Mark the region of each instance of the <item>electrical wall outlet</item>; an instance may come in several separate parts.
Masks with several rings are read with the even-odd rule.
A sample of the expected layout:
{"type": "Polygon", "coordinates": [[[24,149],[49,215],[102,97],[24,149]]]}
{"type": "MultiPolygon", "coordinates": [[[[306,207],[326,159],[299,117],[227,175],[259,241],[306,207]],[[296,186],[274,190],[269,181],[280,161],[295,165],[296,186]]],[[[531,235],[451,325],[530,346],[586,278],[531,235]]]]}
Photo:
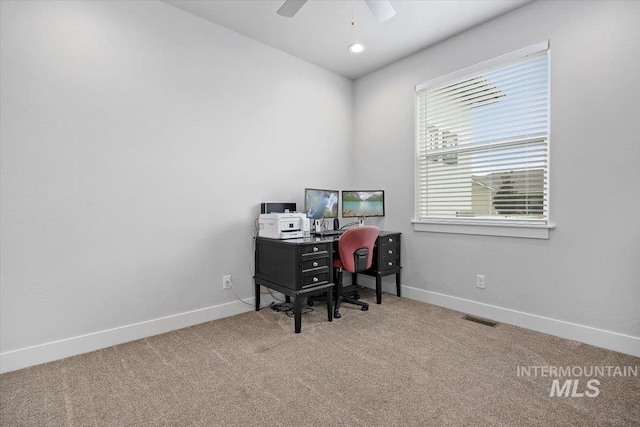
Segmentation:
{"type": "Polygon", "coordinates": [[[479,275],[479,273],[476,277],[476,287],[482,289],[486,288],[485,287],[485,276],[483,275],[479,275]]]}
{"type": "Polygon", "coordinates": [[[230,289],[231,287],[231,275],[224,275],[223,278],[223,289],[230,289]]]}

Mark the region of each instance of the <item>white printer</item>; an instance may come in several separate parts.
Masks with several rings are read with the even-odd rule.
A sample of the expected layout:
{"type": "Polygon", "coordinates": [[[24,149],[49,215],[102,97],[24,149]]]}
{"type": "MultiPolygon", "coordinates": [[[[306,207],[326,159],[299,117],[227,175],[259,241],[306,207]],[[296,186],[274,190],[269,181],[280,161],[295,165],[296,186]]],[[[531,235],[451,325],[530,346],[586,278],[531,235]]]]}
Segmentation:
{"type": "Polygon", "coordinates": [[[259,219],[259,236],[274,239],[285,239],[306,237],[310,237],[310,222],[305,213],[292,212],[294,213],[276,213],[260,214],[259,219]]]}

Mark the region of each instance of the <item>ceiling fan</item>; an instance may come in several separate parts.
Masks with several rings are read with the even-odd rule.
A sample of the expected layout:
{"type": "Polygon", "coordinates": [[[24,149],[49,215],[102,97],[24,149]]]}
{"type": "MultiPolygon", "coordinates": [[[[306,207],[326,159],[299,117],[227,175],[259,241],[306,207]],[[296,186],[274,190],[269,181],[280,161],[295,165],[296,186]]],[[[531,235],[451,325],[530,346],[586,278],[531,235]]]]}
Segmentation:
{"type": "MultiPolygon", "coordinates": [[[[396,13],[389,0],[364,0],[379,23],[383,22],[393,17],[396,13]]],[[[286,0],[284,4],[279,9],[277,13],[282,16],[287,17],[293,17],[302,7],[308,0],[286,0]]]]}

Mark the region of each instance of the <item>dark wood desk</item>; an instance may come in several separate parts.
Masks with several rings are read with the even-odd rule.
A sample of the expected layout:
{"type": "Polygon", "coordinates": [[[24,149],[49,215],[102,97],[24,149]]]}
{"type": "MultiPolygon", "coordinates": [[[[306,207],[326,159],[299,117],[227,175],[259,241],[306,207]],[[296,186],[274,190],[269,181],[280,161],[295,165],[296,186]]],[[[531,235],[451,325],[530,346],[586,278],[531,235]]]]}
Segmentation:
{"type": "Polygon", "coordinates": [[[264,286],[275,290],[284,294],[288,300],[293,297],[294,309],[294,328],[296,333],[301,332],[301,319],[302,303],[305,298],[323,292],[327,293],[327,304],[328,322],[333,320],[332,298],[334,285],[333,281],[332,266],[334,237],[314,237],[282,240],[256,237],[255,264],[255,291],[256,311],[260,311],[260,286],[264,286]]]}
{"type": "MultiPolygon", "coordinates": [[[[376,278],[376,300],[377,304],[381,304],[382,287],[382,277],[394,274],[396,275],[396,293],[399,298],[401,295],[401,249],[400,245],[401,241],[401,233],[397,232],[385,232],[381,231],[374,247],[374,255],[372,267],[364,272],[358,273],[374,277],[376,278]]],[[[353,284],[357,286],[357,274],[353,274],[353,284]]]]}
{"type": "MultiPolygon", "coordinates": [[[[260,311],[260,285],[283,293],[288,299],[293,298],[294,304],[294,318],[295,332],[299,333],[301,329],[301,319],[302,303],[305,298],[321,293],[327,293],[328,320],[331,322],[333,318],[332,302],[333,296],[333,275],[332,260],[339,236],[325,236],[282,240],[256,237],[255,264],[255,291],[256,311],[260,311]]],[[[392,274],[396,274],[396,288],[397,296],[401,296],[401,281],[400,232],[381,232],[374,248],[373,266],[360,274],[376,277],[376,303],[381,304],[382,284],[382,277],[392,274]]],[[[353,285],[357,285],[357,274],[352,274],[353,285]]]]}

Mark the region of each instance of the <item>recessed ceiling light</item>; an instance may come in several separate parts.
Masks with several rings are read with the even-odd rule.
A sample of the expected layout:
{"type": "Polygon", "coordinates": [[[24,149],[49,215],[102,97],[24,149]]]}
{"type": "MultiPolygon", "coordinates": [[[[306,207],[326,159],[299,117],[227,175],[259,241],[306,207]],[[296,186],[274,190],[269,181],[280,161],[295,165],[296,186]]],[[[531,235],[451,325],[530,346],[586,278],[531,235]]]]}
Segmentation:
{"type": "Polygon", "coordinates": [[[355,54],[362,53],[366,48],[366,46],[364,44],[360,43],[354,43],[349,46],[348,49],[350,52],[355,54]]]}

